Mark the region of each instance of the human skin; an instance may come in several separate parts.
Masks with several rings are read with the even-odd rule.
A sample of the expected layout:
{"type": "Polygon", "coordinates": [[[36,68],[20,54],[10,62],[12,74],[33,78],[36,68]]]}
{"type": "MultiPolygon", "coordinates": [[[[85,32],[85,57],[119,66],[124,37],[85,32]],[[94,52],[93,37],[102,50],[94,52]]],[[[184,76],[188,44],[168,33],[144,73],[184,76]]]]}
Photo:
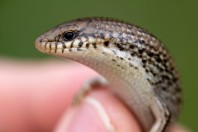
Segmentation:
{"type": "MultiPolygon", "coordinates": [[[[45,61],[36,61],[32,62],[28,61],[18,61],[14,60],[0,59],[0,131],[4,131],[36,132],[54,131],[57,132],[78,132],[82,131],[91,132],[107,132],[108,127],[105,125],[103,117],[99,113],[96,107],[87,100],[93,100],[101,105],[110,120],[110,123],[117,132],[140,132],[141,130],[137,121],[132,112],[128,110],[126,106],[110,92],[103,88],[96,89],[87,94],[82,100],[79,105],[70,105],[73,97],[81,87],[84,81],[92,78],[98,76],[94,71],[84,66],[78,64],[51,60],[45,61]]],[[[171,128],[170,132],[188,132],[183,128],[176,126],[171,128]]]]}

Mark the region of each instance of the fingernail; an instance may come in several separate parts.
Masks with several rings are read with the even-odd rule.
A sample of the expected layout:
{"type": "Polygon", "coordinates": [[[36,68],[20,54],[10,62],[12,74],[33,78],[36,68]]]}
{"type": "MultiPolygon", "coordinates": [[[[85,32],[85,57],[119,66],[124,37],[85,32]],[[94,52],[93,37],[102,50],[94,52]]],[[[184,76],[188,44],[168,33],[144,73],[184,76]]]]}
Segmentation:
{"type": "Polygon", "coordinates": [[[61,120],[58,131],[55,132],[61,132],[65,131],[70,132],[83,132],[81,131],[90,132],[105,132],[109,131],[113,132],[114,130],[114,129],[111,123],[109,116],[105,110],[105,109],[99,101],[95,99],[90,97],[86,97],[82,102],[80,105],[70,108],[70,109],[65,116],[63,120],[61,120]]]}

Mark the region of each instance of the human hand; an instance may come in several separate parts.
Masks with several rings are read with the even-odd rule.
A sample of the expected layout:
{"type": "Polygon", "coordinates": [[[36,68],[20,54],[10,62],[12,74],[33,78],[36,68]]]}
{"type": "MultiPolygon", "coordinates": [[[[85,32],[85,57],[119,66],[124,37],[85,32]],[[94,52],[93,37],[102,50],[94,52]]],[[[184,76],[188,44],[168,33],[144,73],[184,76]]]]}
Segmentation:
{"type": "MultiPolygon", "coordinates": [[[[95,72],[83,66],[74,64],[65,63],[57,61],[37,62],[29,62],[11,61],[1,60],[0,63],[0,131],[9,132],[36,132],[50,131],[61,132],[80,132],[84,131],[89,132],[106,132],[109,127],[108,125],[104,125],[104,121],[98,111],[97,106],[97,102],[101,104],[108,116],[110,123],[117,132],[140,132],[141,130],[134,116],[121,102],[105,89],[98,89],[93,91],[85,97],[79,106],[74,107],[70,105],[72,98],[79,89],[85,80],[87,80],[97,75],[95,72]],[[96,105],[94,105],[87,100],[91,99],[96,101],[96,105]]],[[[169,131],[174,132],[188,132],[180,127],[174,127],[169,131]]]]}

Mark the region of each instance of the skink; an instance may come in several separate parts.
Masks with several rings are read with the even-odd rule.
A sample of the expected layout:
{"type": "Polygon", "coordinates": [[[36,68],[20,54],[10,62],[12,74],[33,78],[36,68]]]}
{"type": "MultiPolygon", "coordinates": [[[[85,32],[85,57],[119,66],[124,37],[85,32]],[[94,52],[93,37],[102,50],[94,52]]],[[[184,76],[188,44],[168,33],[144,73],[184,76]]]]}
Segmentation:
{"type": "Polygon", "coordinates": [[[63,57],[83,64],[95,70],[103,76],[108,82],[110,86],[108,88],[114,92],[136,115],[145,132],[162,132],[166,130],[167,126],[175,122],[179,114],[181,106],[181,88],[178,73],[174,63],[171,57],[162,43],[155,37],[140,27],[117,20],[106,18],[83,18],[70,21],[63,24],[59,25],[38,37],[36,41],[36,48],[40,51],[52,55],[63,57]]]}

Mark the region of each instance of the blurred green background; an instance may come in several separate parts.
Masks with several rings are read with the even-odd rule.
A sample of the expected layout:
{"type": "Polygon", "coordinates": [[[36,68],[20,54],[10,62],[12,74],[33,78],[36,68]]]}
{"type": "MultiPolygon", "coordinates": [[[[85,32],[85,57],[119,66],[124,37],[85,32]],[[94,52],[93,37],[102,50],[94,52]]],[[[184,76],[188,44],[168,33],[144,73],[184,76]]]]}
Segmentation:
{"type": "Polygon", "coordinates": [[[40,53],[35,49],[34,44],[35,38],[50,28],[65,21],[80,17],[95,16],[103,16],[121,19],[138,25],[147,29],[164,42],[174,57],[181,73],[184,91],[184,107],[180,118],[180,122],[190,128],[194,131],[198,131],[198,118],[197,114],[198,108],[198,81],[197,77],[198,59],[198,51],[196,51],[198,48],[198,25],[198,1],[193,0],[183,1],[184,0],[176,1],[161,1],[157,0],[149,1],[119,0],[121,1],[109,0],[100,0],[96,1],[92,0],[59,0],[53,1],[45,0],[41,1],[37,0],[0,0],[0,57],[7,57],[23,59],[37,59],[50,57],[40,53]]]}

